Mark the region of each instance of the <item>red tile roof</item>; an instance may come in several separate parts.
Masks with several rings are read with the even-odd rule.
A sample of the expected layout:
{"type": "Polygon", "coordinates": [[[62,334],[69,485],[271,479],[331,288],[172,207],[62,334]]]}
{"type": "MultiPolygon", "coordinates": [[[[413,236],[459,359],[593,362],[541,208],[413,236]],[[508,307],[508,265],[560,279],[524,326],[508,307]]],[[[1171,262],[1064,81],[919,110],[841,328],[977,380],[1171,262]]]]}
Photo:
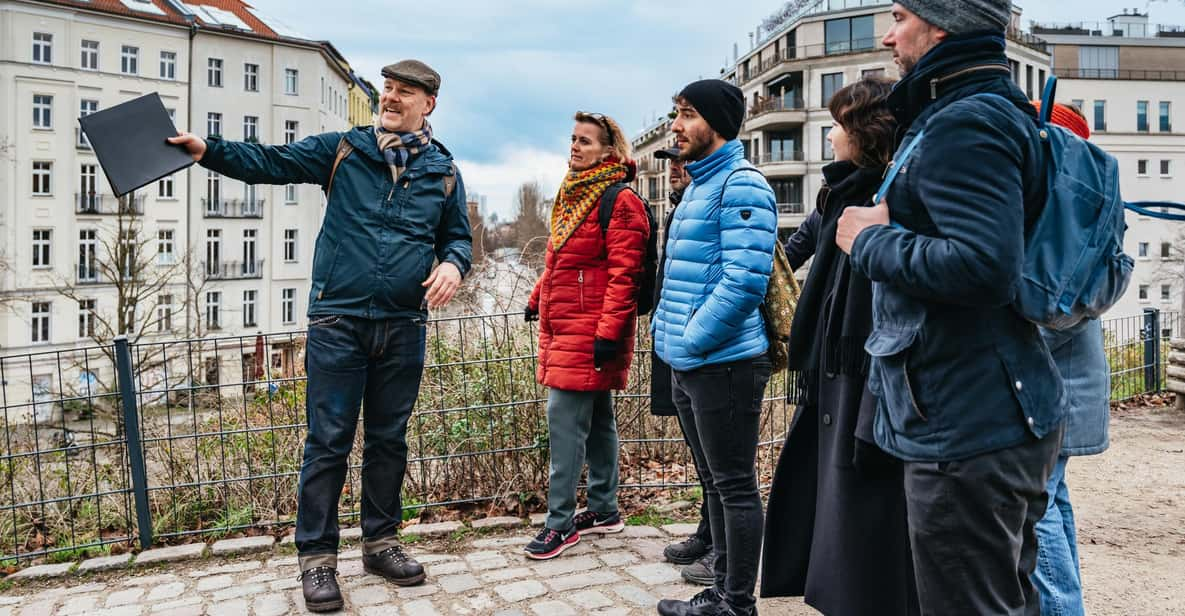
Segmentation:
{"type": "MultiPolygon", "coordinates": [[[[207,6],[226,11],[232,13],[249,26],[254,33],[264,37],[276,39],[281,37],[265,23],[248,10],[251,6],[239,0],[181,0],[190,6],[207,6]]],[[[198,15],[198,19],[201,24],[214,29],[220,28],[219,24],[210,24],[206,22],[198,15]]]]}
{"type": "Polygon", "coordinates": [[[150,0],[152,4],[162,11],[164,15],[130,9],[119,0],[91,0],[87,1],[75,0],[38,0],[43,3],[74,8],[87,9],[107,13],[178,25],[189,25],[184,17],[173,10],[162,0],[150,0]]]}

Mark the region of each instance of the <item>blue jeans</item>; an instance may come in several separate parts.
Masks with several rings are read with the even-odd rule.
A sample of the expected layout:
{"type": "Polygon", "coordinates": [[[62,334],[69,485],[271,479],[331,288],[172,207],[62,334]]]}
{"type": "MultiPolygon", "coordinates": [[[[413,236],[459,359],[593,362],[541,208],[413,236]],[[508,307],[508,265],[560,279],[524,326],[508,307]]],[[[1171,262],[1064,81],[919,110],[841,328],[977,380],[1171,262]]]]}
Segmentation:
{"type": "Polygon", "coordinates": [[[300,478],[295,540],[302,570],[318,566],[335,566],[339,539],[338,507],[362,405],[366,407],[362,417],[364,437],[361,477],[361,521],[365,551],[372,554],[394,544],[402,519],[401,493],[407,462],[406,429],[417,398],[425,359],[425,323],[417,319],[375,320],[344,316],[323,316],[310,319],[306,348],[307,391],[306,398],[308,429],[300,478]]]}
{"type": "Polygon", "coordinates": [[[1038,540],[1038,564],[1032,578],[1040,594],[1041,612],[1043,616],[1084,616],[1084,611],[1074,518],[1065,479],[1065,471],[1068,457],[1063,456],[1058,459],[1047,485],[1049,503],[1044,516],[1036,525],[1038,540]]]}

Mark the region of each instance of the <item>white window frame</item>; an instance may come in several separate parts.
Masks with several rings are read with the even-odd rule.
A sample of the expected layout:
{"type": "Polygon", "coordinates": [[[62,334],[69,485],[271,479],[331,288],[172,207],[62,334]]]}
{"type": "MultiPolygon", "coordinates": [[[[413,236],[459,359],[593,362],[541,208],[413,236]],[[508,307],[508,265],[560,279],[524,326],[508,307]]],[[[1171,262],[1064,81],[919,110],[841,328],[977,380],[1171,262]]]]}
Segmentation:
{"type": "Polygon", "coordinates": [[[1137,177],[1148,177],[1149,159],[1137,159],[1137,168],[1136,173],[1137,177]]]}
{"type": "Polygon", "coordinates": [[[78,282],[98,282],[99,276],[97,263],[98,257],[98,248],[97,231],[93,229],[80,229],[79,234],[79,255],[77,276],[78,282]]]}
{"type": "Polygon", "coordinates": [[[286,145],[294,143],[298,139],[299,131],[299,121],[286,120],[284,124],[284,144],[286,145]]]}
{"type": "Polygon", "coordinates": [[[53,130],[53,104],[54,96],[47,94],[33,94],[33,129],[42,131],[53,130]]]}
{"type": "Polygon", "coordinates": [[[205,305],[206,309],[205,313],[207,328],[213,330],[221,329],[221,291],[207,291],[205,305]]]}
{"type": "Polygon", "coordinates": [[[100,42],[92,40],[82,40],[80,43],[80,69],[85,70],[95,71],[99,70],[99,56],[100,42]]]}
{"type": "Polygon", "coordinates": [[[1171,159],[1161,159],[1159,163],[1159,174],[1161,178],[1172,178],[1172,163],[1171,159]]]}
{"type": "Polygon", "coordinates": [[[32,267],[35,269],[45,269],[52,268],[52,229],[42,228],[36,228],[32,230],[32,267]]]}
{"type": "Polygon", "coordinates": [[[158,181],[158,200],[166,200],[175,201],[176,199],[174,175],[169,175],[158,181]]]}
{"type": "Polygon", "coordinates": [[[53,163],[50,161],[32,161],[32,176],[33,181],[32,188],[32,195],[38,197],[49,197],[53,196],[53,163]]]}
{"type": "Polygon", "coordinates": [[[176,80],[176,65],[177,53],[172,51],[162,50],[160,53],[160,78],[164,80],[176,80]]]}
{"type": "Polygon", "coordinates": [[[175,231],[172,229],[158,229],[158,264],[163,265],[171,265],[176,263],[175,240],[175,231]]]}
{"type": "Polygon", "coordinates": [[[31,62],[36,64],[53,65],[53,34],[44,32],[33,32],[32,37],[32,49],[31,62]]]}
{"type": "Polygon", "coordinates": [[[299,69],[287,68],[285,70],[285,95],[295,96],[299,94],[299,69]]]}
{"type": "Polygon", "coordinates": [[[96,320],[97,300],[91,298],[79,300],[79,333],[78,337],[80,340],[93,338],[94,334],[96,320]]]}
{"type": "Polygon", "coordinates": [[[44,301],[46,302],[31,302],[31,344],[47,344],[51,342],[52,338],[52,302],[44,301]]]}
{"type": "Polygon", "coordinates": [[[248,63],[244,63],[244,92],[259,92],[259,78],[260,68],[258,64],[248,63]]]}
{"type": "Polygon", "coordinates": [[[243,137],[244,141],[249,141],[253,139],[257,142],[259,141],[259,116],[243,116],[243,137]]]}
{"type": "MultiPolygon", "coordinates": [[[[92,99],[80,99],[79,106],[79,113],[80,117],[84,117],[98,111],[99,105],[99,101],[92,99]]],[[[88,138],[83,131],[79,128],[78,135],[77,145],[81,147],[91,148],[88,138]]]]}
{"type": "Polygon", "coordinates": [[[207,86],[213,88],[223,88],[223,69],[224,63],[222,59],[210,57],[207,62],[207,86]]]}
{"type": "Polygon", "coordinates": [[[221,113],[217,112],[207,112],[207,137],[216,136],[222,137],[222,123],[223,117],[221,113]]]}
{"type": "Polygon", "coordinates": [[[285,263],[294,263],[298,262],[298,229],[285,229],[283,240],[283,255],[285,263]]]}
{"type": "Polygon", "coordinates": [[[1149,302],[1149,293],[1150,285],[1142,284],[1138,286],[1138,295],[1137,295],[1139,303],[1145,303],[1149,302]]]}
{"type": "Polygon", "coordinates": [[[258,290],[249,289],[243,291],[243,304],[242,308],[243,318],[243,327],[256,327],[258,324],[258,290]]]}
{"type": "Polygon", "coordinates": [[[281,316],[283,324],[290,325],[296,323],[296,288],[283,288],[281,291],[281,316]]]}
{"type": "Polygon", "coordinates": [[[173,296],[170,294],[163,294],[158,297],[156,312],[156,318],[157,332],[162,333],[171,332],[173,329],[172,325],[173,305],[173,296]]]}
{"type": "Polygon", "coordinates": [[[1141,259],[1149,259],[1149,249],[1150,245],[1149,242],[1139,242],[1137,246],[1137,257],[1141,259]]]}
{"type": "Polygon", "coordinates": [[[1171,284],[1160,284],[1160,301],[1166,303],[1171,301],[1171,284]]]}
{"type": "Polygon", "coordinates": [[[121,45],[121,73],[127,75],[139,75],[138,64],[140,47],[129,45],[121,45]]]}

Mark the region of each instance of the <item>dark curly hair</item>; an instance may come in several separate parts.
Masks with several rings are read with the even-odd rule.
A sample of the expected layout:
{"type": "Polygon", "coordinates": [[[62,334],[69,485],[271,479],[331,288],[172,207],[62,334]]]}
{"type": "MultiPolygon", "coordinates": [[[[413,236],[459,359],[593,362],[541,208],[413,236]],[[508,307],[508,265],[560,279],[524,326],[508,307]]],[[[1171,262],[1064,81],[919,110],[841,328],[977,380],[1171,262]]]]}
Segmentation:
{"type": "Polygon", "coordinates": [[[882,167],[890,163],[894,150],[894,141],[897,124],[887,105],[887,98],[896,82],[882,77],[865,77],[838,90],[831,99],[828,106],[833,119],[842,126],[853,146],[853,162],[860,167],[882,167]]]}

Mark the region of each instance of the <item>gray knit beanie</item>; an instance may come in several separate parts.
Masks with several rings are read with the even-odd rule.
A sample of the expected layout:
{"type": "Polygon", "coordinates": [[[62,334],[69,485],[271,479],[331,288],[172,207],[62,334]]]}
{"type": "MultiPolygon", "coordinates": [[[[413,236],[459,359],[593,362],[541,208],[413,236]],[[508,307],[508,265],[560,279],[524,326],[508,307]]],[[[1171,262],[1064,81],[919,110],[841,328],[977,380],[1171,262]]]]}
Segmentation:
{"type": "Polygon", "coordinates": [[[1011,0],[895,0],[900,4],[927,22],[945,31],[952,36],[973,32],[991,31],[1004,32],[1011,20],[1011,0]]]}

